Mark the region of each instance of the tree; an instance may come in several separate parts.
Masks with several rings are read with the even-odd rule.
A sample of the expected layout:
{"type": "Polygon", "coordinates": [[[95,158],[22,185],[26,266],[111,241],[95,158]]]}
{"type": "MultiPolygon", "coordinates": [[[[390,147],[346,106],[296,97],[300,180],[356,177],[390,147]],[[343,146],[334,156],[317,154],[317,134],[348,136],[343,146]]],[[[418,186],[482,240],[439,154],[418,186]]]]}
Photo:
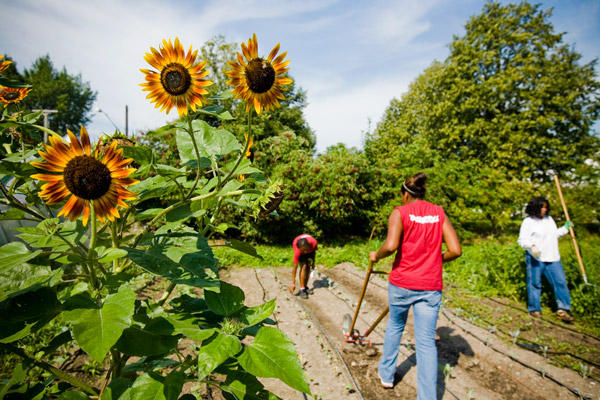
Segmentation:
{"type": "MultiPolygon", "coordinates": [[[[377,210],[375,193],[378,189],[378,171],[369,166],[363,152],[353,148],[346,148],[342,143],[327,149],[326,153],[314,158],[311,152],[297,149],[287,153],[276,164],[272,175],[283,180],[283,200],[277,211],[278,216],[270,215],[258,220],[245,221],[242,231],[244,236],[279,243],[290,243],[298,232],[305,231],[318,238],[334,239],[368,235],[373,226],[372,210],[377,210]]],[[[278,139],[284,149],[296,139],[293,137],[282,137],[278,139]]]]}
{"type": "Polygon", "coordinates": [[[32,85],[34,88],[24,100],[23,105],[30,109],[55,109],[59,111],[49,117],[49,128],[57,132],[65,132],[69,129],[75,132],[79,130],[80,126],[84,126],[91,121],[89,114],[97,95],[90,87],[89,83],[82,81],[81,75],[70,75],[64,67],[60,72],[55,69],[49,55],[44,55],[35,61],[30,69],[25,69],[22,75],[14,69],[9,77],[32,85]]]}
{"type": "Polygon", "coordinates": [[[367,147],[371,157],[378,156],[388,158],[398,151],[398,144],[407,144],[422,136],[429,147],[446,159],[453,159],[462,161],[477,160],[512,177],[549,181],[554,173],[574,169],[600,149],[599,139],[593,135],[592,127],[600,114],[600,88],[595,69],[596,60],[584,65],[578,64],[582,56],[562,42],[563,33],[556,34],[550,21],[551,10],[540,11],[538,6],[525,2],[503,6],[492,1],[484,6],[482,14],[473,17],[466,23],[466,34],[462,37],[455,37],[450,45],[450,56],[442,63],[436,62],[416,80],[401,101],[393,100],[383,120],[368,139],[367,147]]]}

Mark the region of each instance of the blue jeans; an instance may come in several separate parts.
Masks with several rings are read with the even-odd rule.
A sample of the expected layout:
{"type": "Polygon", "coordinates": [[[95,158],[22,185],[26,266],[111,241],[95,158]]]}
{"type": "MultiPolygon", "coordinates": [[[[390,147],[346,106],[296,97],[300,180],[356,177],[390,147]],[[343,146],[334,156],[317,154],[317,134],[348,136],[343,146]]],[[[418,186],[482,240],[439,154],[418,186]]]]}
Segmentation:
{"type": "Polygon", "coordinates": [[[527,276],[528,310],[530,312],[542,310],[540,301],[542,285],[542,274],[546,276],[553,289],[558,309],[571,310],[571,302],[570,295],[561,261],[553,262],[545,262],[537,260],[527,252],[526,254],[527,276]]]}
{"type": "Polygon", "coordinates": [[[419,400],[436,400],[438,367],[437,350],[435,341],[436,327],[442,296],[441,291],[427,291],[406,289],[389,284],[388,292],[390,311],[388,324],[386,328],[383,355],[379,363],[378,369],[380,377],[387,382],[393,382],[397,366],[397,362],[401,340],[410,307],[413,306],[417,362],[417,394],[419,400]]]}

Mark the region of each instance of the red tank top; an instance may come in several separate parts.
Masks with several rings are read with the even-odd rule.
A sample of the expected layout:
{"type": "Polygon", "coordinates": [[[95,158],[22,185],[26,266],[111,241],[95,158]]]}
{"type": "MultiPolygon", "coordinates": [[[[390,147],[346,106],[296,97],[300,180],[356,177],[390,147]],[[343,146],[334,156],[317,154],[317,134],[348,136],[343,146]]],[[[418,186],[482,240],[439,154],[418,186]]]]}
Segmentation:
{"type": "Polygon", "coordinates": [[[400,212],[403,226],[403,232],[400,245],[395,258],[389,280],[392,284],[406,289],[421,290],[442,290],[443,286],[442,277],[442,243],[443,237],[442,230],[445,214],[442,207],[422,200],[418,201],[395,208],[400,212]]]}

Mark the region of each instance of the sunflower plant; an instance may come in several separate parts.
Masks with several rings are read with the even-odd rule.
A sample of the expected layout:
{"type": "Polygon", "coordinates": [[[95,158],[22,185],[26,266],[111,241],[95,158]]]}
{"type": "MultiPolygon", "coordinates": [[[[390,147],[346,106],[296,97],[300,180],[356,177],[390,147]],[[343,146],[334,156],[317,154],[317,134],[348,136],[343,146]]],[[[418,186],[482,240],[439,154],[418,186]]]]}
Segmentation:
{"type": "MultiPolygon", "coordinates": [[[[14,84],[12,89],[25,89],[1,103],[0,133],[4,144],[0,150],[0,223],[12,224],[14,233],[0,248],[0,343],[6,380],[0,381],[0,397],[141,399],[152,398],[178,399],[183,391],[196,398],[218,389],[226,399],[276,399],[257,378],[278,378],[299,392],[310,393],[293,344],[270,317],[276,305],[274,299],[254,307],[245,306],[243,289],[219,280],[219,262],[211,248],[221,246],[261,258],[250,244],[226,238],[227,225],[220,216],[224,204],[235,204],[241,212],[262,215],[275,209],[280,191],[278,182],[272,182],[253,166],[249,156],[252,143],[250,115],[276,108],[287,83],[285,53],[277,57],[279,45],[265,58],[260,58],[255,34],[231,65],[232,93],[209,97],[206,63],[197,59],[197,51],[185,51],[179,40],[165,40],[143,57],[152,68],[141,70],[145,78],[142,89],[161,112],[176,108],[180,119],[156,130],[175,132],[179,162],[175,165],[160,164],[152,149],[127,138],[108,136],[93,144],[84,126],[76,133],[67,130],[65,136],[36,124],[41,114],[18,109],[18,96],[26,96],[31,88],[14,84]],[[247,102],[248,130],[241,144],[230,131],[210,125],[200,118],[207,114],[222,120],[232,117],[218,102],[233,95],[247,102]],[[85,368],[71,370],[67,367],[78,353],[85,368]],[[48,135],[47,143],[25,138],[40,132],[48,135]],[[150,286],[163,288],[157,297],[147,293],[150,286]]],[[[0,59],[0,71],[8,65],[0,59]]]]}

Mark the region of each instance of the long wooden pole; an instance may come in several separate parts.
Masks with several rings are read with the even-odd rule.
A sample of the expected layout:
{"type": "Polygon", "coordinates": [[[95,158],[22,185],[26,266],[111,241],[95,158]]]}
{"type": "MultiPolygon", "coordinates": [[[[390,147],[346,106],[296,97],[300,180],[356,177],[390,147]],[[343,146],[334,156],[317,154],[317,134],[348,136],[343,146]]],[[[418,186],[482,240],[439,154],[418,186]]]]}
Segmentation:
{"type": "Polygon", "coordinates": [[[374,262],[370,261],[369,265],[363,286],[361,292],[355,313],[354,314],[352,322],[349,330],[350,336],[353,336],[353,332],[355,324],[356,323],[360,308],[364,297],[369,280],[373,267],[373,263],[374,262]]]}
{"type": "MultiPolygon", "coordinates": [[[[585,284],[588,284],[588,282],[585,270],[579,249],[574,232],[573,227],[569,227],[569,231],[572,238],[575,251],[584,280],[585,284]]],[[[557,187],[558,192],[562,205],[567,222],[570,220],[567,208],[563,197],[561,188],[557,174],[553,176],[557,187]]]]}

